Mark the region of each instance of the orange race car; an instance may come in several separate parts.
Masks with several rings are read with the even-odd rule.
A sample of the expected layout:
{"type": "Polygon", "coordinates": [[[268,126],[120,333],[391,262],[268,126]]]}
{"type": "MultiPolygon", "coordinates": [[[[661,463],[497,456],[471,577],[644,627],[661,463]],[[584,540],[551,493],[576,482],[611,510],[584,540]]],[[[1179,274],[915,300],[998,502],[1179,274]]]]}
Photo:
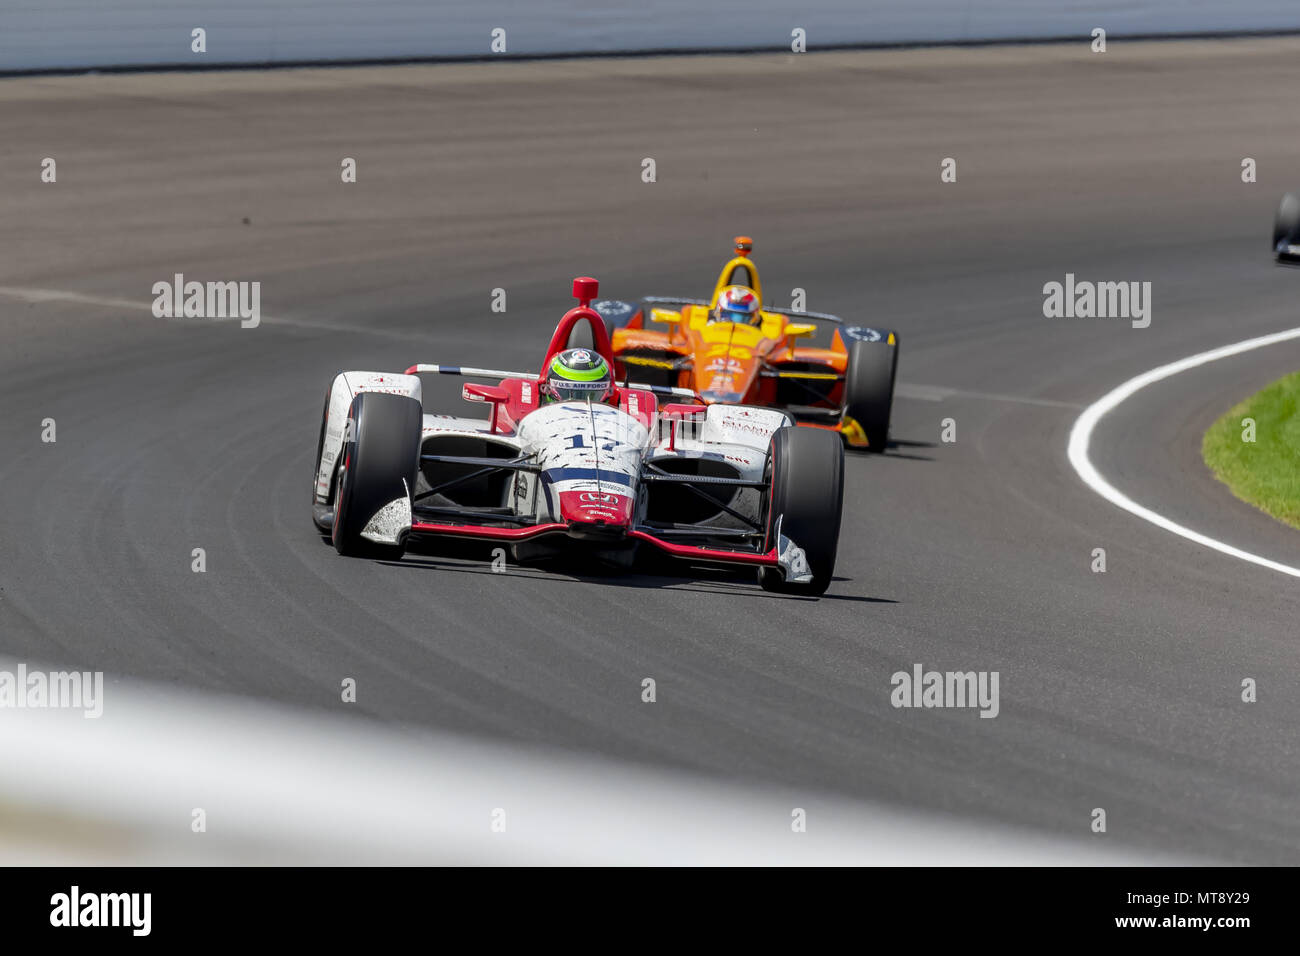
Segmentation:
{"type": "Polygon", "coordinates": [[[710,300],[647,297],[640,303],[605,299],[594,303],[610,334],[618,379],[654,385],[690,388],[706,403],[761,405],[786,410],[799,424],[838,431],[850,446],[882,453],[886,448],[899,346],[897,332],[852,325],[831,314],[764,309],[760,279],[750,255],[753,241],[746,237],[735,238],[735,256],[722,269],[710,300]],[[820,322],[837,326],[828,348],[798,342],[816,334],[820,322]],[[647,320],[667,326],[663,332],[648,326],[647,320]]]}

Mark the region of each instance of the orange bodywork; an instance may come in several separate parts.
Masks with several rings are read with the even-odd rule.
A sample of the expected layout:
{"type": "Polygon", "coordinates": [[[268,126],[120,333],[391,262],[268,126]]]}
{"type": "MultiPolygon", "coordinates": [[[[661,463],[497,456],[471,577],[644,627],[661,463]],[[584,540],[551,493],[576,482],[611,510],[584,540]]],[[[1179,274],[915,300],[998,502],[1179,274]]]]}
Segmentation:
{"type": "Polygon", "coordinates": [[[761,309],[757,325],[708,320],[722,290],[733,284],[751,288],[763,302],[758,272],[749,255],[753,242],[746,237],[736,237],[736,255],[722,268],[708,304],[681,303],[675,308],[651,308],[649,316],[639,311],[624,327],[614,330],[612,344],[619,379],[690,388],[706,403],[750,404],[788,409],[801,424],[840,432],[850,445],[866,446],[861,427],[842,413],[844,380],[850,352],[837,328],[827,348],[798,343],[816,333],[816,325],[802,324],[778,311],[761,309]]]}

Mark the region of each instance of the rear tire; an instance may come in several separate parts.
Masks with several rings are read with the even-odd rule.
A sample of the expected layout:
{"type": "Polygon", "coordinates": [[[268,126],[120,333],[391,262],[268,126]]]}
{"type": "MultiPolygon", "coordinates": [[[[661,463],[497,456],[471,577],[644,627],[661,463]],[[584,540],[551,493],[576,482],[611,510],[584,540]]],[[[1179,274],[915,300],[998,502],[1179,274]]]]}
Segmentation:
{"type": "Polygon", "coordinates": [[[1286,193],[1283,198],[1276,213],[1273,234],[1273,250],[1277,255],[1279,244],[1285,240],[1288,244],[1295,244],[1300,236],[1300,196],[1295,193],[1286,193]]]}
{"type": "Polygon", "coordinates": [[[405,550],[405,539],[396,545],[379,544],[362,537],[361,533],[374,515],[387,504],[411,492],[416,486],[422,429],[422,403],[410,397],[376,392],[364,392],[354,397],[349,413],[349,428],[345,434],[332,529],[332,540],[338,553],[346,556],[400,558],[405,550]]]}
{"type": "Polygon", "coordinates": [[[781,533],[803,549],[813,575],[810,584],[788,583],[778,568],[762,568],[759,575],[760,586],[767,591],[812,595],[822,595],[831,583],[836,559],[843,498],[844,452],[839,436],[828,430],[789,425],[774,432],[769,452],[770,501],[766,518],[765,551],[776,546],[775,529],[777,518],[781,519],[781,533]]]}
{"type": "Polygon", "coordinates": [[[895,345],[890,345],[883,341],[878,342],[856,341],[851,349],[846,375],[844,395],[844,414],[858,423],[866,435],[869,451],[883,454],[887,445],[898,353],[898,339],[895,333],[895,345]]]}

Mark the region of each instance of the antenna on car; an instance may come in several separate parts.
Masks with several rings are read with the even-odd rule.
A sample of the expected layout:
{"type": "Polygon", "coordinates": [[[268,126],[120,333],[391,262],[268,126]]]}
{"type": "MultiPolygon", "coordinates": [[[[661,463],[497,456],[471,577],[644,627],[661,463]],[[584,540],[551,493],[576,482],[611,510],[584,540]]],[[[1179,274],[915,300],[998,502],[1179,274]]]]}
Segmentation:
{"type": "Polygon", "coordinates": [[[581,307],[589,308],[591,302],[598,296],[599,281],[590,277],[578,277],[573,280],[573,294],[578,300],[581,307]]]}

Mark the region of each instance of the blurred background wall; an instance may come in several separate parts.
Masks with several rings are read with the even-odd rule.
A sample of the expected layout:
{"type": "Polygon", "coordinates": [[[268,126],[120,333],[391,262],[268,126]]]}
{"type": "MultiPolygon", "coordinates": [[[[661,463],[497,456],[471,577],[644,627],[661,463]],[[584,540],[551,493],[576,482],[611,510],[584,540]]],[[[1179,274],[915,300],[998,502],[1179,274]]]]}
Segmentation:
{"type": "Polygon", "coordinates": [[[0,0],[0,71],[162,66],[193,66],[485,56],[497,53],[520,55],[745,49],[790,49],[796,28],[803,30],[808,50],[827,46],[1085,37],[1100,26],[1109,37],[1300,29],[1300,4],[1294,0],[825,0],[655,0],[648,2],[577,0],[109,0],[0,0]],[[204,29],[206,53],[192,50],[194,29],[204,29]]]}

